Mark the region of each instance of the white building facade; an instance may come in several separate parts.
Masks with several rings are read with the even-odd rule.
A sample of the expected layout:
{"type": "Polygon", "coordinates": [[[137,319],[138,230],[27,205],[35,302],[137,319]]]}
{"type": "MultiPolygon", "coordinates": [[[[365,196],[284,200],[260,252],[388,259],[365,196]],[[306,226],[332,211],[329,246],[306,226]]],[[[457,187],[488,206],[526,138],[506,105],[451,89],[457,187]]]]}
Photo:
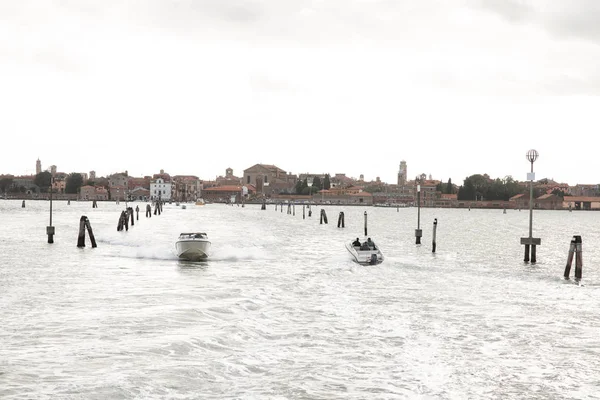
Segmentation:
{"type": "Polygon", "coordinates": [[[171,181],[167,181],[162,178],[158,178],[151,181],[150,184],[150,196],[151,200],[155,200],[170,201],[172,193],[172,185],[171,181]]]}

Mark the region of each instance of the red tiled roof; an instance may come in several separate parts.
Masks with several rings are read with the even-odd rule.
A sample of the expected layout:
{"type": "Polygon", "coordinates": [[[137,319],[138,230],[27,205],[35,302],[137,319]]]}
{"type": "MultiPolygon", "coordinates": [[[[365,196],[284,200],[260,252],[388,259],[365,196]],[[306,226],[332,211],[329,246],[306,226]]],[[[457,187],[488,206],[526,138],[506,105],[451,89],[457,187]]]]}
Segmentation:
{"type": "Polygon", "coordinates": [[[203,191],[240,191],[241,193],[242,187],[240,186],[227,185],[225,186],[219,186],[207,188],[203,189],[203,191]]]}

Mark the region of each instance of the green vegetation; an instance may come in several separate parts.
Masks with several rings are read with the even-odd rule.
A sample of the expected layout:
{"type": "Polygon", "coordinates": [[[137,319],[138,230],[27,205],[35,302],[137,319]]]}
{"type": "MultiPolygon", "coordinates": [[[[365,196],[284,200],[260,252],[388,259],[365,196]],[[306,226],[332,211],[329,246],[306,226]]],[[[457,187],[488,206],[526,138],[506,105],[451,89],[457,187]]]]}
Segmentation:
{"type": "Polygon", "coordinates": [[[51,185],[52,176],[51,173],[47,171],[43,171],[38,174],[34,177],[34,184],[40,187],[41,191],[46,193],[51,185]]]}
{"type": "Polygon", "coordinates": [[[1,179],[0,180],[0,193],[6,193],[8,190],[13,184],[13,178],[6,177],[1,179]]]}
{"type": "Polygon", "coordinates": [[[323,184],[323,188],[326,190],[329,190],[331,187],[330,178],[329,174],[326,174],[324,180],[323,184]]]}
{"type": "Polygon", "coordinates": [[[83,178],[81,174],[77,173],[70,173],[66,179],[65,193],[74,194],[78,193],[79,190],[83,184],[83,178]]]}
{"type": "Polygon", "coordinates": [[[459,187],[457,198],[459,200],[500,200],[507,201],[512,197],[523,192],[524,188],[517,183],[510,175],[502,179],[498,178],[494,180],[488,178],[480,174],[475,174],[465,179],[463,185],[459,187]]]}

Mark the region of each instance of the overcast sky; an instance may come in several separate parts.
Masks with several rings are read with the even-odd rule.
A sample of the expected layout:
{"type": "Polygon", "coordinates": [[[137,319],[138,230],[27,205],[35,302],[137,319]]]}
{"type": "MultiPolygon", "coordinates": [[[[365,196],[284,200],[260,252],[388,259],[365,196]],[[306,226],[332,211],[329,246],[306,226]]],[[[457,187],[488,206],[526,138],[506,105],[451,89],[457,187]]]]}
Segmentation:
{"type": "Polygon", "coordinates": [[[290,173],[342,173],[395,183],[401,159],[407,162],[409,179],[421,173],[460,185],[468,175],[479,173],[525,180],[530,166],[524,155],[532,147],[541,154],[534,166],[537,180],[544,177],[571,184],[600,182],[600,163],[596,142],[600,125],[600,3],[596,0],[189,0],[58,0],[52,1],[0,0],[0,173],[33,174],[38,156],[44,169],[55,163],[62,172],[87,172],[94,169],[100,176],[126,170],[132,175],[152,175],[162,169],[171,174],[191,174],[210,180],[231,167],[238,176],[255,163],[274,164],[290,173]]]}

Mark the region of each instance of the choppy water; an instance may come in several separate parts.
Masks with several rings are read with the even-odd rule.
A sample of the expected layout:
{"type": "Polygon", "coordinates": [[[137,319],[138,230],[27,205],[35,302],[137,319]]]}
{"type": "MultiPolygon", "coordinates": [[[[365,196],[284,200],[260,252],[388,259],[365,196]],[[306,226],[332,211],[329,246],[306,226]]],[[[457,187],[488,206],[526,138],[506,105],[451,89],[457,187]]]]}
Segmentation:
{"type": "Polygon", "coordinates": [[[423,245],[415,246],[416,210],[327,206],[329,224],[319,225],[317,206],[312,218],[302,219],[302,207],[296,207],[296,216],[256,206],[190,205],[185,210],[168,204],[161,216],[143,217],[127,232],[116,232],[119,213],[125,204],[102,203],[94,210],[89,202],[54,202],[55,244],[46,244],[49,202],[0,201],[0,399],[381,399],[471,399],[490,398],[575,399],[600,398],[600,249],[600,212],[535,211],[533,235],[543,238],[536,266],[525,265],[519,239],[528,233],[528,211],[422,209],[423,245]],[[213,257],[205,263],[179,262],[174,253],[175,238],[183,231],[206,231],[213,243],[213,257]],[[360,267],[352,262],[343,243],[363,234],[363,212],[367,210],[370,234],[387,257],[379,266],[360,267]],[[583,285],[562,278],[570,240],[573,234],[583,235],[583,285]],[[76,248],[79,216],[88,215],[99,247],[76,248]],[[438,218],[437,253],[431,254],[432,218],[438,218]],[[336,228],[338,212],[345,211],[346,229],[336,228]]]}

